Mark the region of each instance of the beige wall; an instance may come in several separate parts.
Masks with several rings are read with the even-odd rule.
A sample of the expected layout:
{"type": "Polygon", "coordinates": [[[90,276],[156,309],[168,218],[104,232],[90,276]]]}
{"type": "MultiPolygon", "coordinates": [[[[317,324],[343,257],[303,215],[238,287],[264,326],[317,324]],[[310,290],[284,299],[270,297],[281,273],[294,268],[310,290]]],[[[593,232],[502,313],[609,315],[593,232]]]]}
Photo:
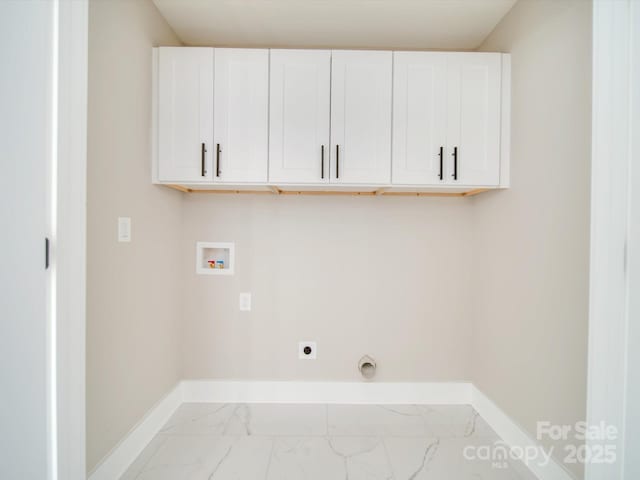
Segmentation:
{"type": "Polygon", "coordinates": [[[177,39],[150,1],[91,0],[89,15],[88,205],[87,352],[87,464],[90,471],[141,418],[178,381],[178,321],[180,317],[179,283],[176,273],[179,269],[181,209],[181,194],[150,184],[150,115],[151,47],[158,44],[179,44],[177,39]],[[117,243],[117,216],[130,216],[132,220],[132,243],[117,243]]]}
{"type": "Polygon", "coordinates": [[[590,116],[590,1],[520,0],[481,48],[513,53],[512,189],[468,198],[291,197],[236,195],[185,195],[149,184],[150,47],[180,43],[149,1],[92,0],[90,10],[87,403],[88,465],[91,469],[180,378],[358,380],[356,362],[363,353],[372,354],[379,362],[378,381],[438,381],[471,380],[531,433],[538,419],[570,424],[584,417],[585,407],[590,116]],[[200,240],[236,242],[236,273],[232,278],[195,275],[195,243],[200,240]],[[116,243],[116,217],[132,216],[133,243],[116,243]],[[318,341],[318,361],[297,360],[298,340],[318,341]],[[238,293],[252,292],[253,312],[239,312],[238,293]]]}
{"type": "MultiPolygon", "coordinates": [[[[481,49],[512,52],[512,189],[505,191],[481,195],[474,199],[474,322],[472,376],[475,384],[517,421],[534,435],[538,419],[561,424],[573,424],[585,417],[587,344],[591,96],[591,2],[586,0],[520,0],[484,43],[481,49]]],[[[569,466],[575,473],[580,474],[582,468],[569,466]]]]}
{"type": "Polygon", "coordinates": [[[414,380],[469,380],[470,320],[469,284],[471,260],[469,248],[471,201],[459,198],[293,197],[289,196],[187,195],[184,200],[183,251],[184,272],[183,365],[185,378],[293,379],[298,380],[358,380],[357,361],[364,354],[371,354],[379,362],[378,380],[391,381],[414,380]],[[232,278],[195,275],[195,241],[235,241],[237,268],[232,278]],[[305,362],[296,358],[299,340],[318,341],[318,360],[305,362]],[[250,313],[238,311],[238,294],[245,291],[253,294],[253,309],[250,313]]]}

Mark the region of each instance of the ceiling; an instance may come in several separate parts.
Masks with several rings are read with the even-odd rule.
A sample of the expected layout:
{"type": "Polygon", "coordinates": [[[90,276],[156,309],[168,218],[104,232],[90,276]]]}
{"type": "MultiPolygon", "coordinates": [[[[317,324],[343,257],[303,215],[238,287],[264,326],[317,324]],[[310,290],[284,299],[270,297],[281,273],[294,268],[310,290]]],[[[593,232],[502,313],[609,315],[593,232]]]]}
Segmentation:
{"type": "Polygon", "coordinates": [[[464,50],[477,48],[517,0],[153,0],[161,13],[186,45],[254,47],[294,47],[420,49],[455,49],[464,50]]]}

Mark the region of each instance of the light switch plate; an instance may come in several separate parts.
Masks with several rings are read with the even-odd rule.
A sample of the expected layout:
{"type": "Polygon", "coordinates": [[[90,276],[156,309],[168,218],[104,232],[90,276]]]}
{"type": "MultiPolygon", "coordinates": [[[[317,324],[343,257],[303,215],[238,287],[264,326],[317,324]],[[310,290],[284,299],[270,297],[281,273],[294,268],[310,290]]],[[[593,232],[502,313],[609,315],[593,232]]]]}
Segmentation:
{"type": "Polygon", "coordinates": [[[240,293],[239,300],[239,305],[240,311],[251,311],[251,293],[240,293]]]}
{"type": "Polygon", "coordinates": [[[131,217],[118,217],[118,242],[131,242],[131,217]]]}

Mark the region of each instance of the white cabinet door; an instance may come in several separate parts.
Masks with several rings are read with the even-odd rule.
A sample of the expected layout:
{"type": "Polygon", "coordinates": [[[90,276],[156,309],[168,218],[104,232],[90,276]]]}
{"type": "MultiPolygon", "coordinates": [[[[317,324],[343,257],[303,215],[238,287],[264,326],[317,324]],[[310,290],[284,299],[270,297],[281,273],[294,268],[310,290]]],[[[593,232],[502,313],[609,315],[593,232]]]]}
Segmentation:
{"type": "Polygon", "coordinates": [[[268,89],[269,51],[264,49],[225,49],[215,48],[214,112],[214,153],[215,159],[214,182],[237,183],[266,182],[268,165],[268,89]]]}
{"type": "Polygon", "coordinates": [[[166,182],[210,182],[212,178],[213,124],[213,48],[162,47],[158,49],[158,108],[157,112],[158,130],[158,180],[166,182]]]}
{"type": "Polygon", "coordinates": [[[500,165],[501,77],[501,57],[499,53],[448,53],[447,70],[447,107],[448,181],[453,184],[486,186],[499,185],[500,165]]]}
{"type": "Polygon", "coordinates": [[[379,51],[332,51],[331,127],[331,153],[330,176],[332,183],[376,184],[385,184],[390,182],[391,166],[391,110],[392,86],[392,53],[379,51]]]}
{"type": "Polygon", "coordinates": [[[394,184],[435,185],[445,183],[446,120],[447,116],[446,97],[447,53],[411,52],[394,52],[393,113],[393,121],[392,180],[394,184]]]}
{"type": "Polygon", "coordinates": [[[273,183],[327,183],[329,179],[329,170],[330,84],[331,52],[320,50],[271,50],[270,79],[269,181],[273,183]]]}

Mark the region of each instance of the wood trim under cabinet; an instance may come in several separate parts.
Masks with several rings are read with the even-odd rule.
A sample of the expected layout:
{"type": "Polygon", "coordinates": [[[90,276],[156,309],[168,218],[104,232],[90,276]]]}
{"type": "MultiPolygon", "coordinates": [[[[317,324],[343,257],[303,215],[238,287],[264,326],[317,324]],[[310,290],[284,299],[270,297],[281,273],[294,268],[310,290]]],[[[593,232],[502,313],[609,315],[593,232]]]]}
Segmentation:
{"type": "Polygon", "coordinates": [[[360,192],[355,191],[329,190],[325,191],[319,190],[282,190],[275,186],[267,186],[268,190],[248,190],[230,189],[226,190],[216,189],[192,189],[182,185],[170,184],[162,184],[163,186],[177,190],[184,193],[223,194],[245,194],[290,195],[329,196],[393,196],[416,197],[467,197],[476,195],[494,189],[486,188],[479,188],[470,190],[466,192],[409,192],[411,191],[399,192],[387,191],[387,187],[383,187],[377,190],[360,192]]]}

